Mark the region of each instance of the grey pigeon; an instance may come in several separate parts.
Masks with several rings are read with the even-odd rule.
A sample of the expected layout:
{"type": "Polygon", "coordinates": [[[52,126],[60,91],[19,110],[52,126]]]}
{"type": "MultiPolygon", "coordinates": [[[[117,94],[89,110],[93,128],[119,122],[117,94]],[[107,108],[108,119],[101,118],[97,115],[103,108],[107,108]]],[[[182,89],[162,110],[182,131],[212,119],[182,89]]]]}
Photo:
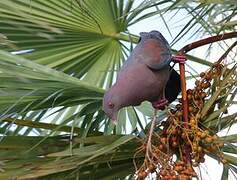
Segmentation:
{"type": "Polygon", "coordinates": [[[105,93],[103,101],[103,110],[112,121],[116,123],[117,119],[118,112],[121,108],[129,106],[135,106],[140,105],[144,101],[148,101],[152,103],[158,102],[164,98],[171,102],[175,100],[180,91],[180,87],[179,74],[175,71],[171,69],[169,65],[171,61],[171,53],[170,48],[168,43],[161,33],[157,31],[153,31],[149,32],[144,32],[140,33],[140,38],[139,42],[123,65],[119,73],[115,84],[105,93]]]}

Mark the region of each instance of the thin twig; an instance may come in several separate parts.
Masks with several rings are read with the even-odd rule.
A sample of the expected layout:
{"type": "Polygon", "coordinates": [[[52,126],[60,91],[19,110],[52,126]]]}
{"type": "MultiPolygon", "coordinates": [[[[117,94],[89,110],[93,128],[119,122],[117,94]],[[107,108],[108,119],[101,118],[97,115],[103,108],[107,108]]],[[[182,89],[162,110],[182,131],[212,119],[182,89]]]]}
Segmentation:
{"type": "Polygon", "coordinates": [[[237,45],[237,41],[235,41],[228,49],[219,59],[217,62],[217,63],[221,63],[222,60],[226,58],[230,51],[237,45]]]}
{"type": "Polygon", "coordinates": [[[152,135],[153,133],[155,124],[157,112],[157,109],[154,110],[154,115],[150,129],[147,143],[146,150],[146,156],[151,163],[153,161],[150,159],[150,155],[149,155],[151,151],[152,153],[151,144],[152,135]]]}

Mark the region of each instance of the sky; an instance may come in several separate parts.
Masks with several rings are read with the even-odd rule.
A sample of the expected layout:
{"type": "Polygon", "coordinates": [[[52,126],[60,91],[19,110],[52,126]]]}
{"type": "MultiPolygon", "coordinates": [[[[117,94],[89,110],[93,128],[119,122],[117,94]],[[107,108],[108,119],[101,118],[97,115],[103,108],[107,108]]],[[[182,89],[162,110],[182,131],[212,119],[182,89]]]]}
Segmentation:
{"type": "MultiPolygon", "coordinates": [[[[174,16],[174,14],[170,14],[163,17],[168,25],[171,35],[165,25],[161,17],[157,16],[147,19],[133,25],[129,29],[130,33],[134,34],[139,35],[140,32],[148,32],[152,30],[156,30],[160,31],[170,44],[173,39],[189,20],[190,19],[185,11],[181,11],[174,16]]],[[[203,180],[217,180],[221,179],[222,169],[223,171],[223,166],[216,161],[211,158],[206,156],[205,158],[206,160],[199,168],[200,170],[196,169],[196,172],[201,172],[203,180]]],[[[222,55],[223,51],[222,47],[217,43],[214,44],[212,52],[215,52],[208,55],[207,52],[208,46],[201,47],[191,51],[189,54],[205,59],[209,61],[214,62],[222,55]]],[[[175,49],[180,49],[184,46],[196,40],[198,40],[201,38],[197,36],[190,38],[196,30],[192,30],[186,34],[184,38],[183,38],[177,43],[171,47],[175,49]]],[[[194,62],[187,61],[186,66],[186,70],[192,72],[193,74],[202,72],[208,68],[207,66],[203,66],[194,62]]],[[[229,134],[237,133],[237,127],[236,125],[230,129],[229,134]]],[[[194,84],[194,80],[188,81],[187,86],[188,88],[192,88],[194,84]]],[[[228,180],[237,180],[230,172],[228,180]]],[[[226,135],[227,131],[228,130],[224,130],[218,135],[226,135]]],[[[228,40],[230,41],[225,41],[229,46],[233,40],[228,40]]],[[[135,4],[139,4],[143,1],[137,0],[135,4]]],[[[236,106],[229,112],[236,110],[236,106]]],[[[231,61],[230,58],[227,58],[226,61],[231,61]]],[[[206,37],[208,36],[203,36],[206,37]]]]}

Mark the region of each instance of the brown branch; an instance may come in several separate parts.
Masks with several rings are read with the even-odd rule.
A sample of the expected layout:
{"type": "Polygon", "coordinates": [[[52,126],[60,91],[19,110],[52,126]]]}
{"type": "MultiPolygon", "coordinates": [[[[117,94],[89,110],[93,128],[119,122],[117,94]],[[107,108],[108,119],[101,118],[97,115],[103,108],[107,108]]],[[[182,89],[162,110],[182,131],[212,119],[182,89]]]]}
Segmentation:
{"type": "Polygon", "coordinates": [[[182,99],[183,107],[183,111],[184,123],[185,121],[187,125],[188,122],[188,104],[186,91],[186,87],[185,72],[185,68],[184,64],[179,63],[181,64],[179,64],[180,70],[181,86],[182,99]]]}
{"type": "MultiPolygon", "coordinates": [[[[180,63],[179,66],[180,70],[181,86],[182,99],[183,109],[183,121],[185,122],[184,125],[187,130],[188,128],[188,120],[189,122],[188,115],[188,102],[186,90],[185,68],[185,65],[182,63],[180,63]]],[[[186,146],[185,147],[185,155],[187,162],[187,163],[191,163],[191,161],[190,154],[188,148],[190,147],[186,146]]]]}
{"type": "Polygon", "coordinates": [[[237,32],[230,32],[232,33],[228,33],[219,35],[206,38],[192,43],[185,46],[177,52],[179,52],[179,54],[184,54],[191,50],[208,44],[223,40],[233,38],[237,38],[237,32]]]}

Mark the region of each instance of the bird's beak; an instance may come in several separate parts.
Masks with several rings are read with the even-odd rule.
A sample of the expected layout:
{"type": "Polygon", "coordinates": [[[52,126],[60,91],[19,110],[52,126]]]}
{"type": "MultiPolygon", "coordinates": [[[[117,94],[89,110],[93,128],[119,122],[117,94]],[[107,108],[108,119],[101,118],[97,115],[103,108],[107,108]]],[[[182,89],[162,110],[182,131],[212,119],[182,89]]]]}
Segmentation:
{"type": "Polygon", "coordinates": [[[113,124],[117,125],[118,121],[118,116],[117,118],[118,114],[119,113],[115,112],[112,117],[111,119],[113,124]]]}

